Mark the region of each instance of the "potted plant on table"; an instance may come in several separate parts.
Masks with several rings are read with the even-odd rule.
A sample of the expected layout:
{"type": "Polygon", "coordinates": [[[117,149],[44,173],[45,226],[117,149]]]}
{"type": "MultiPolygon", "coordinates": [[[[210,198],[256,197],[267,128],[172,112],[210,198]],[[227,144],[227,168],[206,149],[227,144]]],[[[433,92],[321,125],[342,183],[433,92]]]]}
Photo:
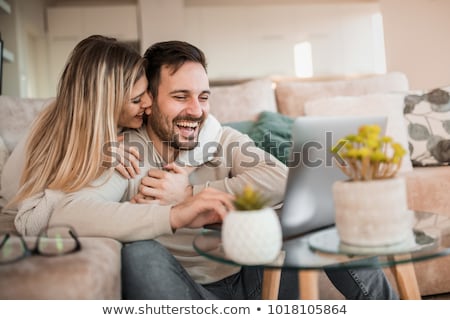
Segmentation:
{"type": "Polygon", "coordinates": [[[277,215],[273,208],[267,207],[268,199],[262,196],[262,194],[250,186],[246,186],[241,193],[237,194],[234,202],[235,210],[231,212],[225,217],[222,228],[222,241],[224,250],[227,256],[234,261],[241,264],[252,265],[266,264],[275,260],[278,256],[281,250],[282,244],[282,237],[281,226],[277,215]]]}
{"type": "Polygon", "coordinates": [[[402,158],[406,152],[404,148],[389,137],[380,135],[382,129],[376,125],[365,125],[360,127],[357,134],[351,134],[338,141],[332,151],[336,154],[341,161],[339,167],[350,178],[345,181],[337,181],[333,186],[333,196],[335,207],[336,226],[341,242],[346,244],[360,246],[382,246],[391,245],[402,242],[412,235],[412,214],[407,207],[406,183],[403,177],[396,176],[401,165],[402,158]]]}

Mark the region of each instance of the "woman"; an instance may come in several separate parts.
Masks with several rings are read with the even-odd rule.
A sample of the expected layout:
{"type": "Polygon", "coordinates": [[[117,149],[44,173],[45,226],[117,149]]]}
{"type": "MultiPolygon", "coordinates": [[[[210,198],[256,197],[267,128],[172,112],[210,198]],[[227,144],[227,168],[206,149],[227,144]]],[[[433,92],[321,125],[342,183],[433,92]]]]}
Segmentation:
{"type": "MultiPolygon", "coordinates": [[[[69,58],[62,74],[57,91],[56,100],[41,113],[36,120],[28,137],[24,166],[8,169],[13,175],[22,172],[19,191],[12,201],[12,205],[20,205],[21,209],[15,220],[16,229],[23,235],[36,235],[42,228],[46,227],[54,207],[65,194],[75,192],[93,184],[97,178],[103,179],[112,173],[114,162],[106,161],[105,154],[112,154],[108,146],[117,144],[117,136],[121,127],[138,128],[143,124],[143,114],[149,110],[150,100],[147,90],[148,86],[143,58],[131,48],[111,38],[95,35],[82,40],[74,49],[69,58]]],[[[225,212],[224,206],[231,207],[230,196],[216,191],[207,190],[200,197],[202,201],[195,203],[194,199],[170,208],[170,218],[177,223],[177,227],[187,227],[217,221],[225,212]],[[213,210],[205,216],[204,210],[213,210]]],[[[128,204],[134,211],[141,211],[147,215],[155,208],[149,205],[128,204]]]]}
{"type": "MultiPolygon", "coordinates": [[[[9,204],[13,206],[30,197],[42,197],[44,190],[48,190],[47,195],[51,198],[56,190],[66,193],[81,189],[100,176],[106,169],[102,148],[108,142],[117,142],[119,127],[139,128],[142,124],[144,112],[148,109],[150,102],[147,90],[144,61],[136,51],[112,38],[95,35],[82,40],[73,50],[66,64],[59,82],[55,101],[45,108],[36,120],[28,137],[24,167],[8,171],[10,175],[22,172],[19,191],[9,204]]],[[[29,234],[34,234],[47,224],[48,219],[33,215],[29,217],[30,230],[29,234]]],[[[19,153],[18,157],[23,157],[23,150],[16,150],[15,154],[19,153]]],[[[13,155],[9,161],[21,163],[13,155]]],[[[137,155],[134,150],[130,150],[132,158],[137,155]]],[[[125,175],[124,167],[118,169],[125,175]]]]}
{"type": "Polygon", "coordinates": [[[142,125],[144,111],[148,108],[150,103],[147,91],[147,81],[144,71],[144,63],[139,54],[126,46],[112,39],[99,36],[92,36],[80,42],[72,53],[60,79],[56,101],[43,111],[35,123],[29,139],[26,164],[21,181],[24,185],[18,195],[17,200],[21,200],[47,187],[67,192],[71,192],[82,188],[95,178],[99,177],[106,168],[102,164],[102,149],[105,142],[116,141],[119,126],[137,128],[142,125]],[[39,176],[34,175],[36,171],[40,172],[39,176]]]}

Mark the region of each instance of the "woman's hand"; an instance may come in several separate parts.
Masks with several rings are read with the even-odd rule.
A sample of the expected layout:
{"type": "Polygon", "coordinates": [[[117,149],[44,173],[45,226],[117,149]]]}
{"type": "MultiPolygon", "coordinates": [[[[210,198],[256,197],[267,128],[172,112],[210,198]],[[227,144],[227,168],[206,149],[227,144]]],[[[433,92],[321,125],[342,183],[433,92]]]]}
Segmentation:
{"type": "Polygon", "coordinates": [[[147,176],[142,178],[138,194],[134,196],[131,202],[136,203],[154,203],[156,202],[163,205],[175,204],[179,203],[192,196],[193,190],[189,182],[189,174],[196,168],[190,167],[181,167],[174,163],[170,163],[164,167],[164,170],[156,169],[150,169],[147,176]]]}
{"type": "Polygon", "coordinates": [[[119,135],[118,137],[119,147],[112,147],[111,153],[115,156],[115,162],[116,164],[115,169],[124,177],[128,179],[133,178],[140,173],[139,165],[140,157],[139,152],[137,148],[132,146],[130,148],[123,143],[124,137],[123,135],[119,135]]]}

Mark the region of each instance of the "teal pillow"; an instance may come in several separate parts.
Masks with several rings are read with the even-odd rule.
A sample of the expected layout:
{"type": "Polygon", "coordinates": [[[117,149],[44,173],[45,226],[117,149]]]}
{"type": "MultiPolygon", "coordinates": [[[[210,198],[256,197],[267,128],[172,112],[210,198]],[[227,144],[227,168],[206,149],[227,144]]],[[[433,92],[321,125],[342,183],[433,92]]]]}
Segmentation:
{"type": "Polygon", "coordinates": [[[248,120],[250,121],[245,121],[235,122],[225,123],[221,125],[226,126],[227,126],[232,128],[244,134],[248,134],[252,128],[254,124],[254,121],[252,121],[248,120]]]}
{"type": "Polygon", "coordinates": [[[294,119],[276,112],[265,111],[260,113],[258,119],[247,133],[257,146],[276,157],[277,159],[286,164],[290,156],[292,144],[291,133],[294,119]]]}

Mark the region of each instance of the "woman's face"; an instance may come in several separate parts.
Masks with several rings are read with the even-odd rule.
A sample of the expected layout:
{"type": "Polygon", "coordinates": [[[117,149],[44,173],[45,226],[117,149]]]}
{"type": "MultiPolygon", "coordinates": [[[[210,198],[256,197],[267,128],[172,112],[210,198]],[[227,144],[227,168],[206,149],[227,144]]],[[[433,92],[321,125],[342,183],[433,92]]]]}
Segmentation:
{"type": "Polygon", "coordinates": [[[130,128],[140,128],[143,123],[143,117],[144,113],[149,114],[150,110],[151,101],[148,92],[148,82],[146,76],[143,76],[137,80],[132,89],[131,96],[129,103],[125,105],[120,114],[118,123],[119,127],[130,128]]]}

